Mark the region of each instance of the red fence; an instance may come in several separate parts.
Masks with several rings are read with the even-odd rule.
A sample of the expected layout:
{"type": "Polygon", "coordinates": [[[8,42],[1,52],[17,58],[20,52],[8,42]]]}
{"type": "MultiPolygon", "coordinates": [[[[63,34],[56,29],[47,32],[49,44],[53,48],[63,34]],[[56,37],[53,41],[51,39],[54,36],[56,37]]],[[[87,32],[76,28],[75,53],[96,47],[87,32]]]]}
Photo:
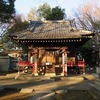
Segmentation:
{"type": "Polygon", "coordinates": [[[77,63],[73,61],[68,62],[67,65],[68,67],[73,69],[76,70],[78,69],[80,73],[85,73],[85,63],[83,59],[82,61],[78,61],[77,63]]]}
{"type": "Polygon", "coordinates": [[[28,68],[31,67],[32,69],[32,73],[34,73],[34,64],[32,64],[28,61],[18,61],[18,72],[20,72],[21,68],[25,73],[25,70],[27,70],[28,72],[28,68]],[[27,68],[27,69],[26,69],[26,68],[27,68]]]}
{"type": "Polygon", "coordinates": [[[35,64],[32,64],[28,61],[18,61],[18,66],[23,67],[29,66],[33,66],[35,64]]]}
{"type": "Polygon", "coordinates": [[[85,66],[85,62],[83,61],[79,61],[76,63],[73,61],[71,61],[67,63],[68,66],[73,67],[75,66],[80,67],[84,67],[85,66]]]}

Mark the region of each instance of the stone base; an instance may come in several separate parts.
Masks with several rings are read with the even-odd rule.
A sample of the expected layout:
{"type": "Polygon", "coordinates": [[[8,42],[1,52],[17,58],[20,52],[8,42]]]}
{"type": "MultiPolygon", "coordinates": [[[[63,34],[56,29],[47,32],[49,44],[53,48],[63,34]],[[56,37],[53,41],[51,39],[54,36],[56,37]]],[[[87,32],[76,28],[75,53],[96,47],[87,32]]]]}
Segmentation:
{"type": "Polygon", "coordinates": [[[32,88],[22,88],[20,92],[21,93],[31,93],[35,90],[32,88]]]}
{"type": "Polygon", "coordinates": [[[32,75],[37,76],[38,76],[38,73],[35,73],[32,75]]]}
{"type": "Polygon", "coordinates": [[[48,77],[56,76],[56,74],[54,73],[45,73],[45,76],[50,76],[48,77]]]}
{"type": "Polygon", "coordinates": [[[64,76],[64,73],[61,73],[61,76],[64,76]]]}
{"type": "MultiPolygon", "coordinates": [[[[45,76],[51,76],[49,77],[56,76],[65,76],[64,73],[62,73],[58,75],[55,74],[57,73],[45,73],[45,76]]],[[[67,77],[67,74],[66,75],[67,77]]]]}

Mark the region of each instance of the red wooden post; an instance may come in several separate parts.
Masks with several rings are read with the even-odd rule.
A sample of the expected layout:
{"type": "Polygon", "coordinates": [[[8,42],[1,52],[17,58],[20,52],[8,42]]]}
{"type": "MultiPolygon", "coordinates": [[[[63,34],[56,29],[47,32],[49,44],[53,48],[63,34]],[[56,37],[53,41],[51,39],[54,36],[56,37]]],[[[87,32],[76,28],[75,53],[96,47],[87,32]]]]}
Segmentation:
{"type": "Polygon", "coordinates": [[[62,59],[63,71],[65,77],[67,74],[67,52],[65,50],[62,55],[62,59]]]}

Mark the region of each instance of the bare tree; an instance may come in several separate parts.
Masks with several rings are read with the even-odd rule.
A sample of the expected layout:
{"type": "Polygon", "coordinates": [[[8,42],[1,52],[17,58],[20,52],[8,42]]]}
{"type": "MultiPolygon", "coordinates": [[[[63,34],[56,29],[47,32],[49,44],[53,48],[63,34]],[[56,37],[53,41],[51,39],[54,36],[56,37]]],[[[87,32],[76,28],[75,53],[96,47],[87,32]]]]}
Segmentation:
{"type": "Polygon", "coordinates": [[[12,18],[9,22],[10,23],[0,23],[0,34],[1,32],[0,36],[3,37],[11,27],[15,26],[14,25],[23,21],[22,18],[23,20],[23,15],[19,14],[14,14],[13,20],[12,18]]]}
{"type": "Polygon", "coordinates": [[[25,19],[22,17],[24,16],[20,14],[16,14],[14,17],[8,24],[6,23],[4,24],[3,22],[2,28],[1,27],[0,30],[1,28],[2,30],[2,35],[1,33],[2,37],[0,40],[0,44],[2,44],[2,48],[6,49],[10,48],[15,46],[14,45],[10,40],[9,35],[16,33],[16,32],[24,30],[27,26],[28,28],[28,22],[22,20],[25,19]]]}
{"type": "Polygon", "coordinates": [[[78,21],[78,24],[80,28],[90,30],[100,31],[100,8],[98,4],[100,3],[97,3],[100,1],[96,0],[99,1],[97,2],[93,0],[91,1],[90,1],[84,4],[83,6],[79,7],[79,8],[75,14],[78,21]]]}
{"type": "Polygon", "coordinates": [[[36,8],[32,8],[29,12],[27,16],[28,20],[40,20],[41,19],[38,13],[36,8]]]}

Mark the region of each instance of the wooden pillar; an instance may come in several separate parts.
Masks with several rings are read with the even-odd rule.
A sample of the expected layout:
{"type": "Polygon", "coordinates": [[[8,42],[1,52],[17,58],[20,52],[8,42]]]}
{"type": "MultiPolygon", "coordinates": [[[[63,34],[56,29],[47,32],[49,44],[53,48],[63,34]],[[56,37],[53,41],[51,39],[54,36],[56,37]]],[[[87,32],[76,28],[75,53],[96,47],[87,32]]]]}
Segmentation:
{"type": "Polygon", "coordinates": [[[38,76],[37,69],[37,59],[34,64],[34,76],[38,76]]]}
{"type": "Polygon", "coordinates": [[[62,61],[63,73],[64,76],[67,76],[67,52],[65,50],[62,54],[62,61]]]}
{"type": "Polygon", "coordinates": [[[28,61],[30,61],[30,60],[31,55],[29,51],[28,53],[28,61]]]}
{"type": "Polygon", "coordinates": [[[35,55],[34,67],[34,76],[38,76],[38,68],[37,70],[38,64],[38,49],[36,48],[35,53],[34,57],[35,55]]]}
{"type": "Polygon", "coordinates": [[[83,58],[83,74],[85,74],[85,62],[83,58]]]}

